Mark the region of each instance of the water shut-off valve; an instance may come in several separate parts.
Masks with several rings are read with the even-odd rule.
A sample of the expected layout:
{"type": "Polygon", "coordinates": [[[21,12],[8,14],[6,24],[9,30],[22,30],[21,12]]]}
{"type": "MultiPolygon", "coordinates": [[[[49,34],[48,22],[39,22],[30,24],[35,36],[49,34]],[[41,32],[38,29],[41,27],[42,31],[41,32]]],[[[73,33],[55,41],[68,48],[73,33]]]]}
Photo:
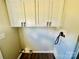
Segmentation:
{"type": "Polygon", "coordinates": [[[55,45],[57,45],[59,41],[60,37],[64,37],[65,39],[65,34],[62,32],[60,32],[55,41],[55,45]]]}

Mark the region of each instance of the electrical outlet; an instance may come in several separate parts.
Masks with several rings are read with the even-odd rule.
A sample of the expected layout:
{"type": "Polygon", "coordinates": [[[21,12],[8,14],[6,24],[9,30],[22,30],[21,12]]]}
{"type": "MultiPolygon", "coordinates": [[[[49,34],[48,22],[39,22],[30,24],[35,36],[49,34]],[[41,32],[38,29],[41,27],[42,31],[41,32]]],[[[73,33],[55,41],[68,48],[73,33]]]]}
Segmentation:
{"type": "Polygon", "coordinates": [[[0,40],[5,38],[6,34],[5,36],[5,33],[0,33],[0,40]]]}

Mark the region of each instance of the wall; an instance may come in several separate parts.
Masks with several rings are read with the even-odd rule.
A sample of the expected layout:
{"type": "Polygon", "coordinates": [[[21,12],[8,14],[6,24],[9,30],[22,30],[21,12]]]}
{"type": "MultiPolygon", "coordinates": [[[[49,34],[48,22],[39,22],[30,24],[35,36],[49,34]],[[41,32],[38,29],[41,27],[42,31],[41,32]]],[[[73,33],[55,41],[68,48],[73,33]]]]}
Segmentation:
{"type": "MultiPolygon", "coordinates": [[[[19,44],[19,39],[18,41],[19,37],[18,39],[17,29],[13,28],[11,28],[10,29],[9,24],[8,20],[9,22],[8,17],[6,11],[5,4],[4,6],[4,1],[2,0],[0,0],[0,30],[1,32],[5,32],[6,34],[6,38],[2,40],[0,40],[0,47],[3,53],[5,59],[16,59],[16,57],[18,53],[17,53],[20,47],[19,44]]],[[[79,5],[78,7],[79,3],[78,4],[79,0],[65,0],[65,4],[63,18],[64,21],[63,28],[69,31],[79,32],[79,5]]],[[[22,43],[24,43],[23,41],[22,43]]]]}
{"type": "MultiPolygon", "coordinates": [[[[62,25],[63,27],[62,28],[68,31],[70,31],[70,32],[78,32],[79,33],[79,6],[78,5],[79,5],[78,1],[79,2],[79,0],[65,0],[65,5],[64,5],[63,20],[62,21],[63,21],[63,25],[62,25]]],[[[26,41],[26,43],[25,43],[25,40],[28,40],[28,38],[26,39],[25,37],[27,37],[28,36],[23,34],[23,31],[21,27],[19,30],[20,33],[19,34],[20,34],[20,38],[21,38],[21,43],[23,43],[21,44],[22,45],[22,48],[26,47],[26,46],[28,47],[29,46],[32,48],[32,46],[30,46],[30,43],[29,43],[26,41]],[[25,44],[24,43],[25,43],[25,44]]],[[[26,30],[27,31],[27,30],[26,30]]]]}
{"type": "Polygon", "coordinates": [[[63,19],[64,21],[64,26],[63,24],[64,29],[68,30],[69,31],[79,32],[79,0],[65,0],[64,15],[63,19]]]}
{"type": "Polygon", "coordinates": [[[5,32],[6,33],[6,37],[4,39],[0,40],[0,48],[4,57],[4,59],[16,59],[17,56],[20,48],[19,40],[17,28],[11,28],[9,25],[9,21],[7,13],[6,7],[4,3],[4,0],[0,0],[0,32],[5,32]]]}

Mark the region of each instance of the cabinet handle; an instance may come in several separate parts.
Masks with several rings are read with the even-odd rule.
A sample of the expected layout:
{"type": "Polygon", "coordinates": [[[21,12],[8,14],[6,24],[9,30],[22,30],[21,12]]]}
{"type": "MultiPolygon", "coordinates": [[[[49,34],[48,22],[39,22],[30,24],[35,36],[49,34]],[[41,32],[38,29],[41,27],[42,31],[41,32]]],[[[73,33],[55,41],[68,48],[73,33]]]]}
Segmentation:
{"type": "Polygon", "coordinates": [[[52,22],[49,22],[49,26],[51,26],[52,22]]]}
{"type": "Polygon", "coordinates": [[[47,27],[49,23],[50,22],[47,22],[47,27]]]}
{"type": "Polygon", "coordinates": [[[47,22],[47,26],[51,26],[52,22],[47,22]]]}
{"type": "Polygon", "coordinates": [[[26,26],[26,22],[21,22],[21,26],[24,27],[26,26]]]}
{"type": "Polygon", "coordinates": [[[21,22],[21,26],[23,27],[23,22],[21,22]]]}
{"type": "Polygon", "coordinates": [[[24,28],[26,26],[26,22],[24,22],[24,28]]]}

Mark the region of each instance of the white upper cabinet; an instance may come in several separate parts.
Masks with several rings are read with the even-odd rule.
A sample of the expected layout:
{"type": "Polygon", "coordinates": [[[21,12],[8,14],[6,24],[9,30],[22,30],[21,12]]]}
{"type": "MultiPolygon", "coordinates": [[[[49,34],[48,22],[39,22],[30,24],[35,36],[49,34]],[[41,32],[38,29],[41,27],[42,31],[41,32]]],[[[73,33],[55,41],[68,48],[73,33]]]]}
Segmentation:
{"type": "Polygon", "coordinates": [[[26,19],[26,27],[35,27],[36,23],[36,0],[23,0],[24,2],[24,6],[26,19]]]}
{"type": "Polygon", "coordinates": [[[10,22],[12,27],[60,27],[62,22],[62,17],[64,5],[64,0],[6,0],[6,3],[8,11],[10,22]]]}
{"type": "Polygon", "coordinates": [[[47,27],[47,22],[49,19],[49,0],[37,0],[37,6],[36,4],[37,8],[37,12],[38,10],[37,15],[38,16],[37,19],[38,27],[47,27]]]}
{"type": "Polygon", "coordinates": [[[51,15],[50,19],[51,25],[53,27],[61,27],[62,25],[62,19],[64,6],[64,0],[52,0],[51,3],[52,4],[51,7],[51,12],[50,15],[51,13],[50,17],[51,15]]]}
{"type": "Polygon", "coordinates": [[[11,27],[21,27],[25,25],[25,17],[24,12],[23,1],[21,0],[6,0],[6,3],[8,11],[10,21],[11,25],[11,27]]]}
{"type": "Polygon", "coordinates": [[[64,5],[64,0],[37,0],[38,2],[37,1],[38,5],[37,3],[38,13],[38,20],[37,18],[38,22],[38,26],[44,27],[48,27],[46,26],[51,27],[61,27],[62,23],[61,25],[62,21],[62,17],[64,5]]]}

